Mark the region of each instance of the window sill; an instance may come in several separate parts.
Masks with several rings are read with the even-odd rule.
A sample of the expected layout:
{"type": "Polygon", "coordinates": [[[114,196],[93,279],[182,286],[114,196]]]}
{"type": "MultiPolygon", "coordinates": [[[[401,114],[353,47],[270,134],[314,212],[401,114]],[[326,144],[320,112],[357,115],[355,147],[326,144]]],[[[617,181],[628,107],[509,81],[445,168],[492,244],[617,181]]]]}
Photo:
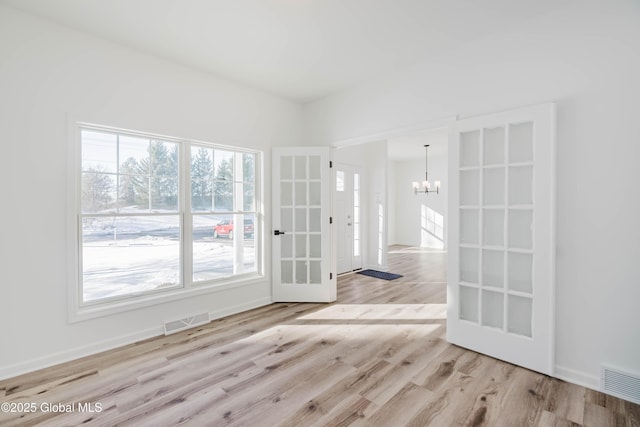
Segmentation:
{"type": "Polygon", "coordinates": [[[152,306],[202,295],[206,295],[258,284],[262,284],[267,282],[265,276],[256,273],[245,276],[241,278],[231,279],[221,282],[197,285],[187,288],[182,288],[176,289],[118,300],[101,304],[88,305],[70,310],[68,320],[69,323],[76,323],[96,318],[108,316],[124,312],[152,306]]]}

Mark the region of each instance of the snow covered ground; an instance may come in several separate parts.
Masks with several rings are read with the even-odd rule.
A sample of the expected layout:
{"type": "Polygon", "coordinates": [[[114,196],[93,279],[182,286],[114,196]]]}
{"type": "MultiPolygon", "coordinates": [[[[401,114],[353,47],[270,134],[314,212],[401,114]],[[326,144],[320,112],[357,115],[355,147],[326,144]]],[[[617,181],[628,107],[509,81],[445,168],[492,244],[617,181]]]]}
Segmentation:
{"type": "MultiPolygon", "coordinates": [[[[84,301],[90,301],[111,297],[132,294],[169,287],[181,287],[180,244],[180,232],[177,215],[165,216],[101,218],[85,218],[83,222],[83,283],[84,301]]],[[[193,244],[193,282],[198,282],[231,276],[233,272],[233,247],[234,241],[222,238],[213,239],[213,227],[223,216],[207,216],[194,217],[193,244]]],[[[243,263],[245,272],[256,271],[254,242],[252,238],[234,243],[243,245],[243,263]]]]}

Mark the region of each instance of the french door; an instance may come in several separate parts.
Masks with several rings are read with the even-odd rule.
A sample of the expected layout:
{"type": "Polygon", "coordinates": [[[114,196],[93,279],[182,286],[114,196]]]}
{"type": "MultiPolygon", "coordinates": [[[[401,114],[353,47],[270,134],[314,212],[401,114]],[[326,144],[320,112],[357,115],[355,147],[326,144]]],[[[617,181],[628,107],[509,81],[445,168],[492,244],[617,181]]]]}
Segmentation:
{"type": "Polygon", "coordinates": [[[336,300],[337,292],[333,251],[334,234],[331,213],[331,200],[332,178],[330,164],[332,150],[328,147],[283,147],[272,149],[272,162],[272,266],[273,298],[275,302],[331,302],[336,300]]]}
{"type": "Polygon", "coordinates": [[[555,220],[555,108],[553,104],[544,104],[495,114],[464,119],[456,122],[450,129],[449,178],[450,182],[449,211],[450,216],[447,339],[455,344],[546,374],[552,374],[554,367],[555,220]]]}

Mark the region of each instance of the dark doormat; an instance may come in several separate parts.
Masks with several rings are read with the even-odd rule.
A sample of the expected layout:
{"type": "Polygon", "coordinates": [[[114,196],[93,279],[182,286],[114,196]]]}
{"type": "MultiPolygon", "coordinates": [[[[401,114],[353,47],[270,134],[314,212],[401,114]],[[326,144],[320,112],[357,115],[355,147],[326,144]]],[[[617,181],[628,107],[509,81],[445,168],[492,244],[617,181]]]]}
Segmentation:
{"type": "Polygon", "coordinates": [[[384,272],[376,270],[368,269],[367,270],[359,271],[358,274],[360,274],[376,278],[378,278],[386,280],[394,280],[404,276],[402,276],[402,275],[384,272]]]}

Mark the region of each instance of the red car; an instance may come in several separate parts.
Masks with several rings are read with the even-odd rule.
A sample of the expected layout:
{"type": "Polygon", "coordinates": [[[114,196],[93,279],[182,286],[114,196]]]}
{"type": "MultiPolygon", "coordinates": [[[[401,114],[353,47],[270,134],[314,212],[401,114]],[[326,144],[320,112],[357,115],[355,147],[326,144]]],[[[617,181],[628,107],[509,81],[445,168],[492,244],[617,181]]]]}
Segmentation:
{"type": "MultiPolygon", "coordinates": [[[[234,233],[233,220],[223,220],[215,225],[213,231],[213,238],[226,237],[230,239],[234,239],[234,233]]],[[[252,219],[244,219],[244,238],[252,238],[254,234],[254,225],[252,219]]]]}

